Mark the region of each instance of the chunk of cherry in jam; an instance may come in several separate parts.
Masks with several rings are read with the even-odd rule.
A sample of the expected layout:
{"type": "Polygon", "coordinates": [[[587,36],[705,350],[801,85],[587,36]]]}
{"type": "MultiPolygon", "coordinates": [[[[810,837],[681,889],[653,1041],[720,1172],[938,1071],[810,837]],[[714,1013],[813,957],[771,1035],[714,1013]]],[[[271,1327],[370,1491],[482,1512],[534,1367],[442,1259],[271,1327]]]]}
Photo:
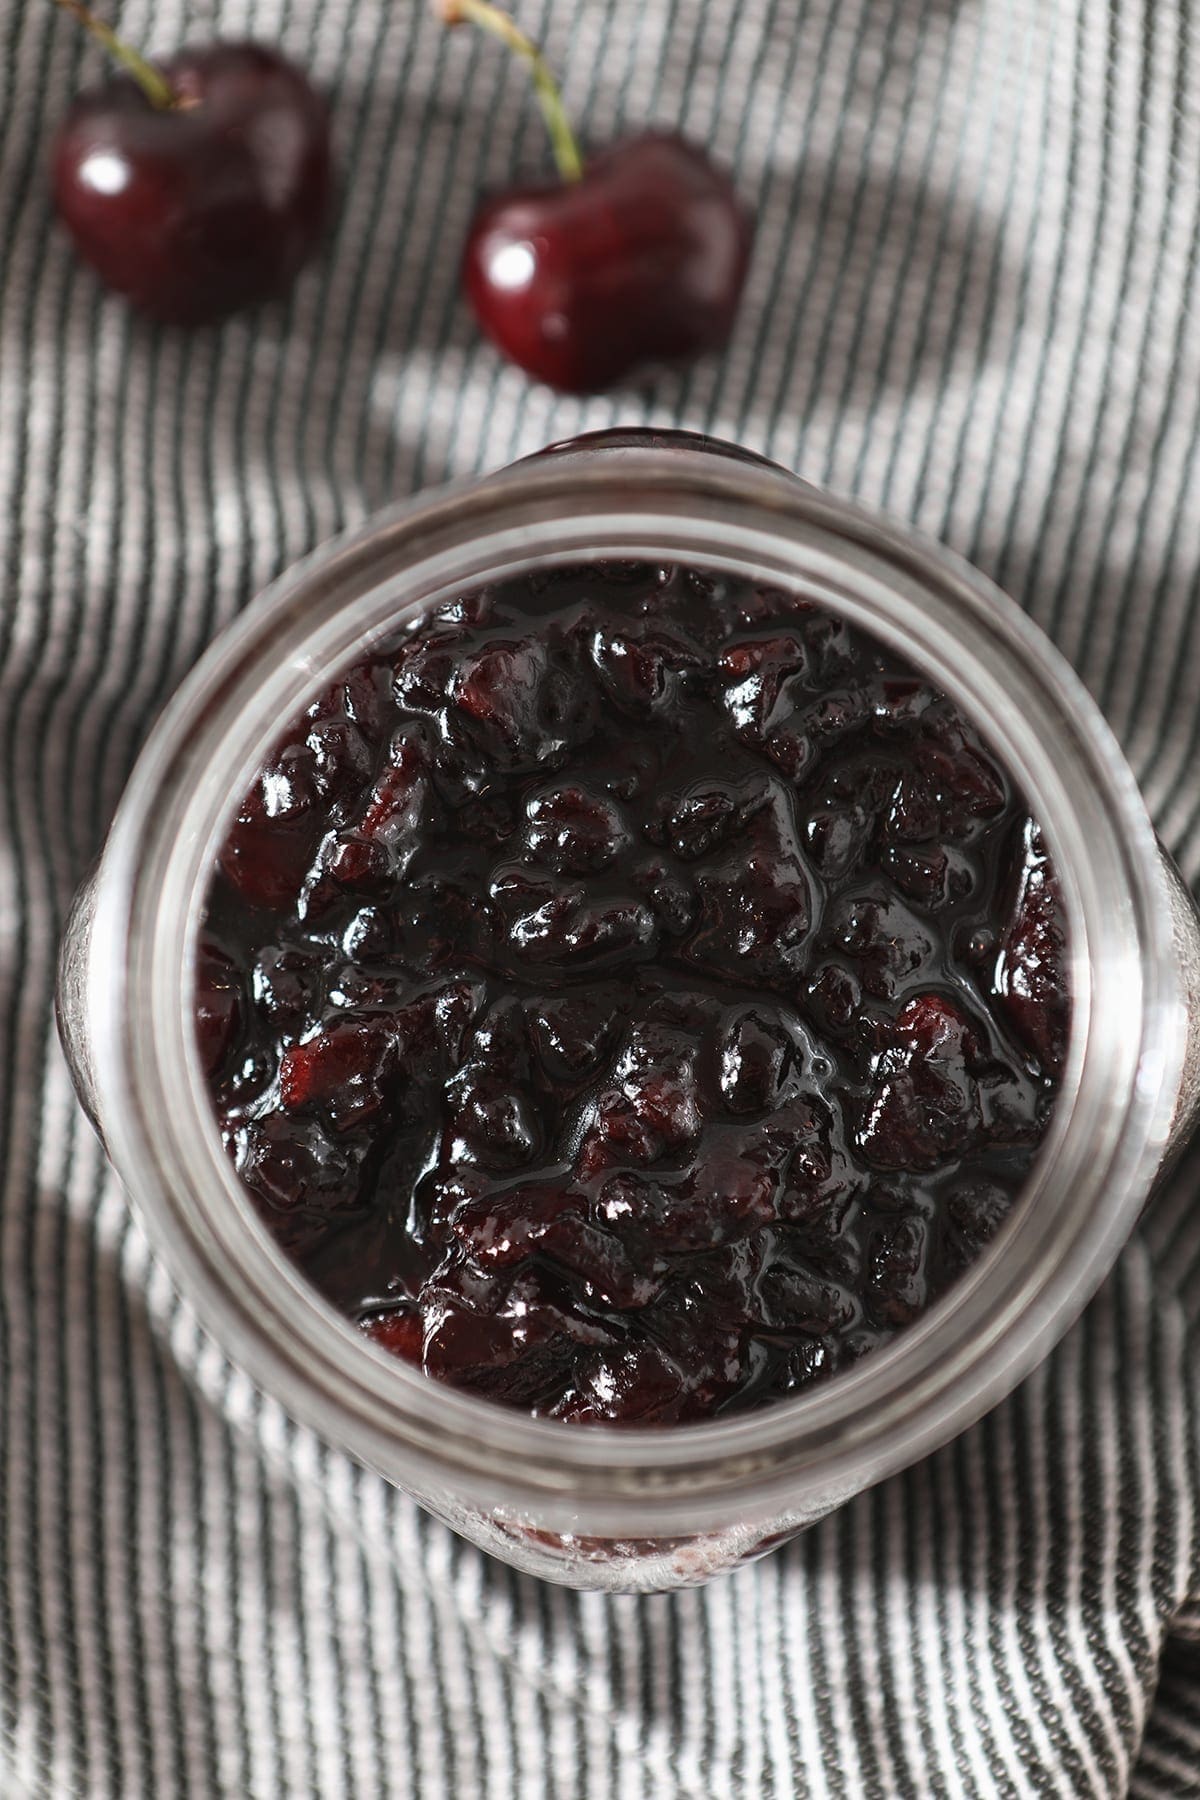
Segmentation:
{"type": "Polygon", "coordinates": [[[1030,1167],[1056,1096],[1069,1024],[1059,886],[1037,824],[975,727],[893,653],[802,598],[694,570],[617,563],[567,567],[471,592],[433,612],[331,686],[286,733],[241,805],[214,872],[198,956],[196,1036],[229,1153],[267,1225],[325,1295],[378,1344],[445,1381],[540,1415],[578,1422],[670,1423],[764,1405],[844,1368],[905,1327],[944,1292],[1001,1226],[1030,1167]]]}

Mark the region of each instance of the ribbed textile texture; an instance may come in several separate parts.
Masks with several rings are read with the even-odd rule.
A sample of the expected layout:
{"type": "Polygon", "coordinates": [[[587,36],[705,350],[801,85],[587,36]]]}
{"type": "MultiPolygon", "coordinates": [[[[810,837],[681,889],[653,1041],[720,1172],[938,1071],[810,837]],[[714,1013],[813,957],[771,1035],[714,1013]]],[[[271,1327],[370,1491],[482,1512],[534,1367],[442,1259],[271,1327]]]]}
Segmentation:
{"type": "Polygon", "coordinates": [[[218,33],[266,38],[310,68],[331,93],[345,190],[334,240],[287,307],[189,338],[139,324],[77,267],[50,214],[45,166],[51,129],[100,56],[49,0],[0,0],[0,1076],[1,1092],[0,1794],[20,1800],[318,1796],[323,1800],[787,1800],[1200,1795],[1200,1363],[1200,1160],[1184,1166],[1083,1321],[1015,1397],[943,1453],[849,1506],[776,1555],[704,1590],[640,1600],[573,1595],[513,1576],[291,1424],[207,1342],[151,1257],[72,1095],[51,1022],[55,946],[71,891],[97,849],[137,750],[158,709],[219,627],[298,554],[389,498],[609,423],[676,422],[731,437],[947,540],[1012,592],[1079,667],[1126,747],[1164,837],[1193,881],[1200,875],[1200,39],[1193,0],[519,0],[520,18],[564,72],[568,104],[593,144],[649,122],[679,125],[730,164],[760,223],[738,336],[726,358],[588,403],[554,399],[481,345],[456,290],[457,255],[477,191],[549,165],[523,74],[492,42],[439,28],[422,0],[130,0],[108,15],[150,53],[218,33]]]}

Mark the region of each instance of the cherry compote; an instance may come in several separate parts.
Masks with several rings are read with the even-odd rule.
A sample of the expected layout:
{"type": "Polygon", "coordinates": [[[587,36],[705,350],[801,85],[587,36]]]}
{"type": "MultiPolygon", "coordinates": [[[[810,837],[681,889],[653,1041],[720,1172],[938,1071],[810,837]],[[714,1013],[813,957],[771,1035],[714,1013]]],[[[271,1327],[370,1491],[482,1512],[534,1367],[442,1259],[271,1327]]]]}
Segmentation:
{"type": "Polygon", "coordinates": [[[697,1420],[777,1400],[843,1368],[917,1319],[995,1235],[1025,1180],[1057,1095],[1069,1022],[1059,886],[1037,823],[975,726],[901,657],[801,598],[722,574],[612,562],[563,567],[468,592],[422,618],[331,685],[287,731],[238,809],[214,871],[198,953],[196,1036],[229,1154],[267,1226],[325,1296],[376,1342],[445,1381],[545,1417],[636,1424],[697,1420]]]}

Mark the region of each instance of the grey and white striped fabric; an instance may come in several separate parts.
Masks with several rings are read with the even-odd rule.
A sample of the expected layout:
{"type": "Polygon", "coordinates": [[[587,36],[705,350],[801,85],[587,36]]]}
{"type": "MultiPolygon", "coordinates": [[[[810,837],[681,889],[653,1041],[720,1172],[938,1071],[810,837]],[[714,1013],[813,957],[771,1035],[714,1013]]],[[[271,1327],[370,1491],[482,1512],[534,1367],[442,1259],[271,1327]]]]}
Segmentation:
{"type": "Polygon", "coordinates": [[[110,17],[151,52],[218,31],[278,41],[332,91],[346,190],[337,235],[288,308],[189,339],[139,325],[75,267],[48,214],[44,165],[51,126],[99,59],[49,0],[0,0],[0,1375],[0,1796],[102,1800],[300,1796],[411,1800],[747,1800],[1200,1795],[1200,1159],[1183,1168],[1078,1329],[1011,1401],[941,1455],[847,1508],[772,1558],[706,1590],[636,1601],[574,1596],[513,1576],[293,1426],[231,1369],[154,1265],[71,1095],[51,1024],[52,957],[65,910],[156,709],[217,629],[283,564],[388,497],[610,422],[678,422],[731,436],[945,538],[1005,584],[1075,660],[1125,742],[1165,837],[1193,881],[1200,875],[1200,29],[1195,0],[518,0],[521,17],[565,71],[568,100],[592,142],[649,121],[678,124],[722,155],[759,211],[757,251],[738,339],[725,360],[581,405],[530,386],[479,344],[455,292],[455,259],[476,190],[547,163],[522,76],[492,44],[439,29],[418,0],[128,0],[110,17]]]}

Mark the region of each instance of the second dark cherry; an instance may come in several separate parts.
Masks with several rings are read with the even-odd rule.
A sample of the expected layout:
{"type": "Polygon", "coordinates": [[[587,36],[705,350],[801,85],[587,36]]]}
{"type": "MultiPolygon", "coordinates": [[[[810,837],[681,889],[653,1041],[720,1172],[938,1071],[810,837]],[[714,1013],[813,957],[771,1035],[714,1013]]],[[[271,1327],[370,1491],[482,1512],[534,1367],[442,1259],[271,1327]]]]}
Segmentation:
{"type": "Polygon", "coordinates": [[[724,347],[731,336],[749,261],[752,233],[750,218],[729,177],[711,161],[705,149],[672,131],[646,130],[584,158],[555,81],[539,49],[494,0],[437,0],[441,15],[450,26],[470,23],[497,38],[529,67],[557,164],[558,180],[508,189],[483,200],[472,222],[463,256],[463,284],[481,327],[503,353],[529,374],[562,391],[585,394],[603,390],[650,363],[685,360],[724,347]]]}
{"type": "Polygon", "coordinates": [[[603,390],[648,362],[683,360],[726,345],[732,330],[751,252],[751,223],[729,180],[700,149],[671,133],[651,132],[623,141],[589,160],[577,182],[543,184],[507,192],[484,202],[473,220],[464,255],[464,285],[480,324],[499,349],[531,375],[562,391],[584,394],[603,390]]]}

